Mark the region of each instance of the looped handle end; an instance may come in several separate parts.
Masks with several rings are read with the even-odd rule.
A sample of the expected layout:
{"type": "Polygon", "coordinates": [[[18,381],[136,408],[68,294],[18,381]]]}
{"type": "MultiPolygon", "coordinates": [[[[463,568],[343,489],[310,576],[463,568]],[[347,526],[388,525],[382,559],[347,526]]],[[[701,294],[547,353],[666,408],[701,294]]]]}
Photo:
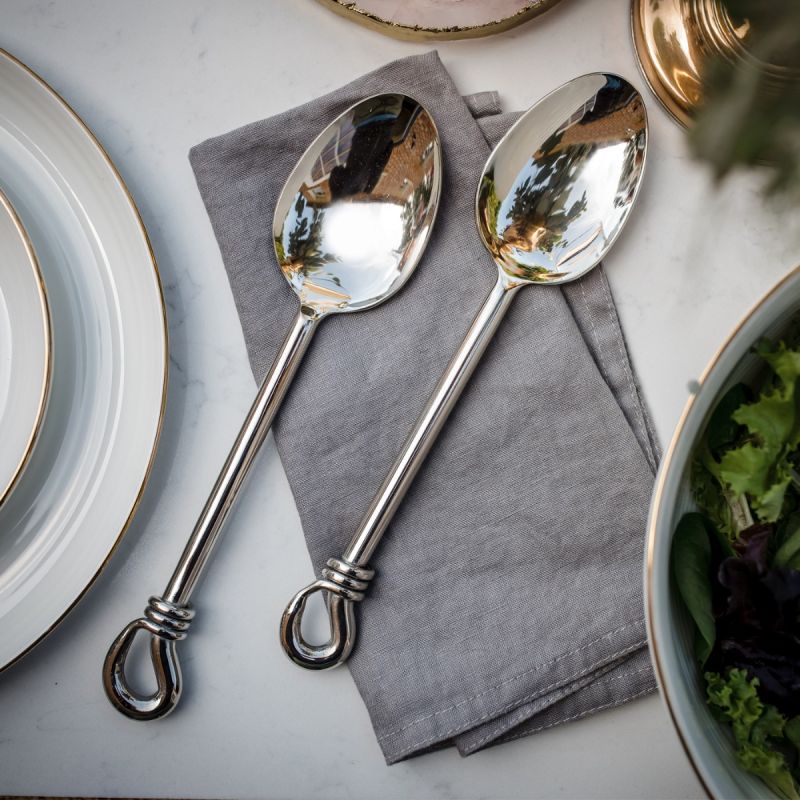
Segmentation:
{"type": "Polygon", "coordinates": [[[370,579],[375,575],[373,570],[355,565],[342,559],[329,559],[326,566],[321,572],[321,578],[298,592],[289,603],[282,616],[280,628],[280,639],[285,652],[294,663],[306,669],[319,670],[335,667],[347,660],[355,644],[356,628],[354,604],[362,600],[370,579]],[[301,628],[303,615],[309,596],[320,591],[326,592],[326,606],[329,618],[330,636],[327,642],[321,645],[311,645],[304,639],[301,628]]]}
{"type": "Polygon", "coordinates": [[[181,672],[176,650],[176,643],[186,637],[195,611],[190,607],[177,605],[157,597],[151,597],[143,617],[129,623],[111,645],[105,660],[103,670],[103,683],[108,698],[118,711],[133,719],[142,720],[153,720],[167,715],[176,707],[182,690],[181,672]],[[150,635],[150,655],[157,683],[157,690],[149,695],[141,695],[129,686],[125,673],[125,664],[135,637],[141,629],[150,635]]]}

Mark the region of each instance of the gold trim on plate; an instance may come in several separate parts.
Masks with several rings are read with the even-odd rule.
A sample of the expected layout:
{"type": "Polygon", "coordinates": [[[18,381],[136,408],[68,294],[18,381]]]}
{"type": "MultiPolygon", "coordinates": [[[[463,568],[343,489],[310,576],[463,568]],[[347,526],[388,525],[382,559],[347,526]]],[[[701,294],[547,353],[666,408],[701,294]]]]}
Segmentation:
{"type": "MultiPolygon", "coordinates": [[[[659,644],[654,635],[654,613],[652,585],[655,559],[656,523],[660,517],[666,478],[671,468],[671,464],[679,440],[698,395],[698,391],[694,391],[687,401],[677,424],[668,448],[663,457],[652,496],[646,536],[645,579],[646,611],[649,635],[649,644],[658,683],[674,729],[677,733],[683,749],[694,771],[706,794],[710,798],[714,797],[702,776],[678,722],[677,717],[667,684],[664,679],[665,673],[660,655],[659,644]]],[[[741,319],[719,347],[703,371],[698,381],[699,387],[703,384],[735,337],[758,309],[776,294],[793,278],[800,272],[800,265],[781,278],[763,297],[759,299],[741,319]]]]}
{"type": "Polygon", "coordinates": [[[124,537],[138,508],[151,473],[162,431],[166,407],[168,380],[169,348],[169,338],[163,287],[154,252],[142,218],[130,191],[117,168],[100,142],[83,120],[55,89],[23,62],[4,49],[0,47],[0,57],[5,58],[25,71],[41,85],[55,100],[59,102],[84,132],[90,144],[94,145],[97,149],[125,194],[136,222],[143,236],[152,266],[160,303],[164,349],[164,366],[161,405],[153,444],[143,477],[132,506],[123,526],[102,563],[83,589],[57,619],[34,641],[8,662],[0,667],[0,673],[15,664],[26,655],[58,626],[87,593],[98,577],[105,568],[124,537]]]}
{"type": "Polygon", "coordinates": [[[29,461],[42,426],[50,393],[52,378],[52,327],[47,293],[34,247],[26,230],[7,196],[0,189],[0,205],[7,213],[17,231],[25,249],[37,284],[44,330],[45,350],[44,377],[35,422],[29,436],[23,453],[7,486],[0,488],[0,505],[1,507],[17,483],[29,461]]]}
{"type": "Polygon", "coordinates": [[[444,28],[425,28],[389,22],[374,14],[358,7],[357,3],[350,0],[317,0],[335,13],[366,27],[397,39],[409,41],[437,41],[476,38],[497,34],[506,31],[538,16],[557,4],[561,0],[534,0],[530,7],[523,9],[507,18],[475,26],[455,26],[444,28]]]}

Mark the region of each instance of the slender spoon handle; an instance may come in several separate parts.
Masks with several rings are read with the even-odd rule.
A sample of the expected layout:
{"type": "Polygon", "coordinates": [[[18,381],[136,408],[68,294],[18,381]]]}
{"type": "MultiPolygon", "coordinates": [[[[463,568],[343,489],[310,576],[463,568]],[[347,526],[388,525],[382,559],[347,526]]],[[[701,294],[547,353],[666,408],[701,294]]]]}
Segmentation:
{"type": "Polygon", "coordinates": [[[151,597],[143,616],[128,624],[110,647],[103,666],[103,683],[110,701],[120,712],[134,719],[155,719],[168,714],[178,702],[182,689],[181,672],[176,653],[176,642],[186,638],[194,612],[188,602],[217,541],[229,512],[270,427],[320,320],[300,309],[272,367],[263,382],[162,597],[151,597]],[[151,659],[157,681],[157,690],[149,695],[139,694],[129,686],[125,674],[125,662],[136,634],[141,630],[150,633],[151,659]]]}
{"type": "Polygon", "coordinates": [[[347,659],[354,645],[356,633],[354,603],[361,601],[374,573],[367,564],[424,460],[457,401],[507,310],[519,284],[514,284],[502,273],[477,315],[458,350],[453,357],[421,414],[388,475],[384,481],[341,558],[329,559],[318,580],[298,592],[289,603],[282,616],[280,631],[281,643],[288,656],[297,664],[307,669],[324,669],[338,665],[347,659]],[[303,614],[308,598],[317,591],[325,591],[331,636],[324,645],[311,645],[303,637],[301,627],[303,614]]]}

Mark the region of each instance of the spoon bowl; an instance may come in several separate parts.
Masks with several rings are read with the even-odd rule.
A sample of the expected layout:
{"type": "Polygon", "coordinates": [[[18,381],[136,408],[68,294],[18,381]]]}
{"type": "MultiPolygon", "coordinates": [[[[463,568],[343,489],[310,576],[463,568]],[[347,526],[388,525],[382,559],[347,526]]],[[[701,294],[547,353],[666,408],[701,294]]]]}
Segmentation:
{"type": "Polygon", "coordinates": [[[580,278],[596,265],[617,238],[628,217],[640,185],[644,168],[647,137],[647,120],[643,100],[635,88],[619,76],[594,73],[576,79],[543,98],[517,121],[495,148],[484,167],[476,197],[476,219],[480,237],[502,271],[514,282],[561,284],[580,278]]]}
{"type": "Polygon", "coordinates": [[[383,94],[367,98],[346,111],[310,145],[290,175],[277,202],[273,225],[274,244],[279,267],[304,306],[318,315],[366,309],[385,300],[401,288],[412,273],[432,229],[441,190],[441,155],[438,132],[430,114],[412,98],[401,94],[383,94]]]}
{"type": "Polygon", "coordinates": [[[318,579],[294,595],[284,611],[280,627],[281,642],[289,658],[306,669],[327,669],[347,660],[356,642],[354,604],[362,601],[374,572],[367,564],[518,290],[526,284],[559,284],[578,279],[598,264],[612,245],[626,221],[641,182],[647,141],[647,121],[641,96],[626,80],[614,75],[598,73],[577,78],[551,93],[524,114],[495,148],[484,167],[476,197],[476,217],[480,235],[499,268],[498,278],[433,392],[341,558],[329,558],[318,579]],[[324,644],[309,644],[302,632],[302,616],[310,595],[324,591],[331,635],[324,644]]]}

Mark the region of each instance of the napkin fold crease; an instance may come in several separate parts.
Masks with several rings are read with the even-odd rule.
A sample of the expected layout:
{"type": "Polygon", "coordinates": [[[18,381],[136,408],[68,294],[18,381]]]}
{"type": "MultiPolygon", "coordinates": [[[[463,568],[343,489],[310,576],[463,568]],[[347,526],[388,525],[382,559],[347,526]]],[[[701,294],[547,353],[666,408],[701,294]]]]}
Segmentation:
{"type": "MultiPolygon", "coordinates": [[[[641,592],[641,568],[646,509],[660,452],[630,361],[606,276],[600,267],[579,282],[563,287],[531,287],[520,292],[376,553],[376,576],[358,614],[359,642],[348,663],[388,764],[453,743],[465,755],[621,704],[655,689],[647,655],[641,592]]],[[[226,267],[256,380],[268,370],[298,305],[275,263],[271,234],[272,208],[286,178],[307,145],[338,114],[363,97],[382,91],[406,92],[427,106],[439,128],[445,157],[442,201],[433,235],[416,274],[395,298],[371,311],[327,319],[309,351],[274,427],[274,438],[295,497],[314,569],[341,553],[496,277],[496,269],[476,234],[473,206],[476,184],[488,154],[517,116],[502,113],[496,91],[462,97],[435,52],[398,60],[310,103],[200,143],[189,156],[226,267]]]]}

